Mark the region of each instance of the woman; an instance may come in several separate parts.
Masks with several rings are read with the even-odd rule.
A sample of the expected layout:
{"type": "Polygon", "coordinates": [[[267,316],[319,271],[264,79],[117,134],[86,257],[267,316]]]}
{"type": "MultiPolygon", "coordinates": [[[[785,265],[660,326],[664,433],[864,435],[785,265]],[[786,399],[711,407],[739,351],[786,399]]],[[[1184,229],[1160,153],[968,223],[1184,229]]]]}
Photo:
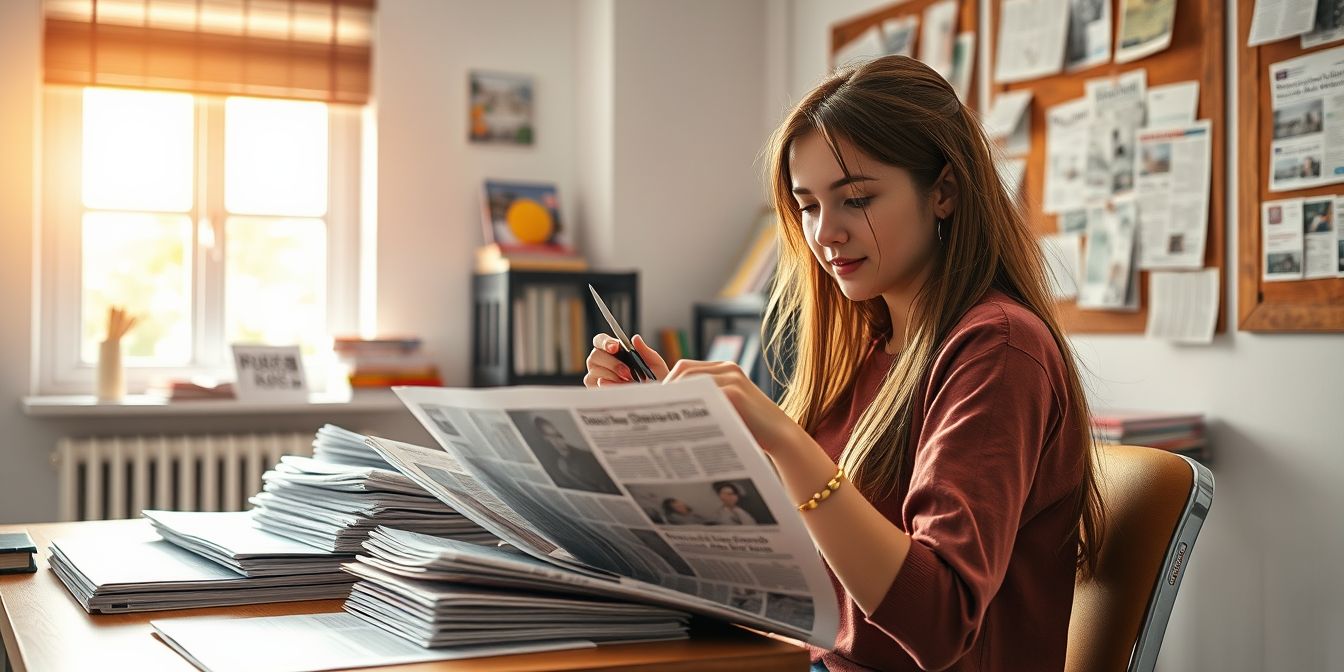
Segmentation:
{"type": "Polygon", "coordinates": [[[741,491],[736,484],[729,482],[721,482],[712,484],[720,499],[722,505],[717,511],[715,519],[719,525],[754,525],[758,522],[747,512],[738,505],[742,495],[741,491]]]}
{"type": "MultiPolygon", "coordinates": [[[[815,669],[1062,669],[1075,579],[1095,567],[1102,517],[1095,483],[1087,403],[1073,354],[1059,326],[1036,239],[996,173],[991,147],[974,114],[960,103],[946,80],[912,58],[886,57],[832,75],[804,98],[778,129],[770,145],[772,195],[779,222],[780,257],[765,322],[794,324],[792,366],[782,402],[774,404],[732,363],[682,360],[671,370],[639,336],[634,343],[662,382],[703,374],[715,380],[772,461],[831,572],[842,615],[834,650],[811,650],[815,669]]],[[[630,380],[629,372],[612,356],[614,340],[596,335],[584,384],[605,386],[630,380]]],[[[781,356],[778,334],[769,342],[769,356],[781,356]]]]}
{"type": "Polygon", "coordinates": [[[712,523],[707,518],[695,512],[691,507],[681,500],[676,498],[665,498],[662,503],[663,516],[668,524],[681,525],[689,525],[693,524],[702,525],[712,523]]]}

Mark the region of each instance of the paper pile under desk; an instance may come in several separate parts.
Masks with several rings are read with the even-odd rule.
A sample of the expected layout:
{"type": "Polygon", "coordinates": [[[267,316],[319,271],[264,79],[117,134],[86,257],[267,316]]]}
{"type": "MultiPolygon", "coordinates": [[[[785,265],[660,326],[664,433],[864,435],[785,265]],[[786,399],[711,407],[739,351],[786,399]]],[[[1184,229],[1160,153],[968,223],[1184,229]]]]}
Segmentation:
{"type": "Polygon", "coordinates": [[[274,470],[264,473],[264,491],[249,500],[255,505],[254,518],[261,529],[329,551],[352,554],[375,526],[384,525],[439,536],[448,536],[470,542],[494,543],[494,536],[423,490],[420,486],[396,471],[372,467],[337,464],[303,457],[285,456],[274,470]]]}
{"type": "Polygon", "coordinates": [[[91,613],[115,613],[337,598],[347,596],[351,580],[348,575],[333,573],[275,576],[249,578],[218,563],[161,539],[153,531],[148,520],[129,534],[98,530],[53,539],[50,546],[50,566],[85,610],[91,613]]]}

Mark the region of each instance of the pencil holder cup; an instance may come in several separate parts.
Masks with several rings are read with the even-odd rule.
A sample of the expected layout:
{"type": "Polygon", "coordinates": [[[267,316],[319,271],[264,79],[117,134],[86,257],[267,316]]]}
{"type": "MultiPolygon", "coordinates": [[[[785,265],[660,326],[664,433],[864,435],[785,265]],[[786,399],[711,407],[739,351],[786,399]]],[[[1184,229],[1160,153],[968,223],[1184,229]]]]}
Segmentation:
{"type": "Polygon", "coordinates": [[[97,397],[99,401],[108,402],[121,402],[125,396],[126,390],[120,340],[113,340],[109,339],[100,343],[97,371],[97,397]]]}

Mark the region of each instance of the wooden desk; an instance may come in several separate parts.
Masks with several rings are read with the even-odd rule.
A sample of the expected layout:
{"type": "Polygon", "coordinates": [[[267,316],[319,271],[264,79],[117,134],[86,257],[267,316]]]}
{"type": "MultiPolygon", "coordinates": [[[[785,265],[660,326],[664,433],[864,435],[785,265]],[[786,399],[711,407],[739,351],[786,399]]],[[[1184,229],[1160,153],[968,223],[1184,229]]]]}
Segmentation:
{"type": "MultiPolygon", "coordinates": [[[[260,616],[340,612],[341,600],[330,600],[127,614],[87,615],[47,565],[49,539],[89,526],[123,527],[133,521],[104,522],[0,525],[0,532],[27,529],[39,548],[37,574],[0,575],[0,631],[11,668],[17,672],[110,669],[190,671],[195,668],[151,635],[150,619],[199,615],[260,616]]],[[[771,670],[805,670],[809,666],[806,651],[790,644],[758,636],[737,628],[727,627],[694,631],[687,641],[605,646],[589,649],[365,669],[426,670],[518,671],[615,669],[628,670],[671,670],[690,669],[712,671],[771,670]]]]}

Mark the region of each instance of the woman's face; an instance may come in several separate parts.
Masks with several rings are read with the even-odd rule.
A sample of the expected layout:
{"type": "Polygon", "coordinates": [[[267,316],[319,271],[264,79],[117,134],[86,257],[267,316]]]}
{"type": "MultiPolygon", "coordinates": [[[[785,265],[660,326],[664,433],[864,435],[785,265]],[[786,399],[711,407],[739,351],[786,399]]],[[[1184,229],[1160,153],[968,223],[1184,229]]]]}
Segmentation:
{"type": "Polygon", "coordinates": [[[812,253],[828,274],[835,278],[845,296],[856,302],[911,287],[933,255],[937,241],[933,195],[922,194],[908,170],[883,163],[861,151],[842,137],[837,144],[851,175],[847,178],[821,133],[812,131],[792,142],[789,158],[793,194],[802,212],[803,234],[812,253]]]}
{"type": "Polygon", "coordinates": [[[739,498],[735,491],[729,487],[724,487],[719,489],[718,494],[720,499],[724,506],[732,508],[736,506],[739,498]]]}

